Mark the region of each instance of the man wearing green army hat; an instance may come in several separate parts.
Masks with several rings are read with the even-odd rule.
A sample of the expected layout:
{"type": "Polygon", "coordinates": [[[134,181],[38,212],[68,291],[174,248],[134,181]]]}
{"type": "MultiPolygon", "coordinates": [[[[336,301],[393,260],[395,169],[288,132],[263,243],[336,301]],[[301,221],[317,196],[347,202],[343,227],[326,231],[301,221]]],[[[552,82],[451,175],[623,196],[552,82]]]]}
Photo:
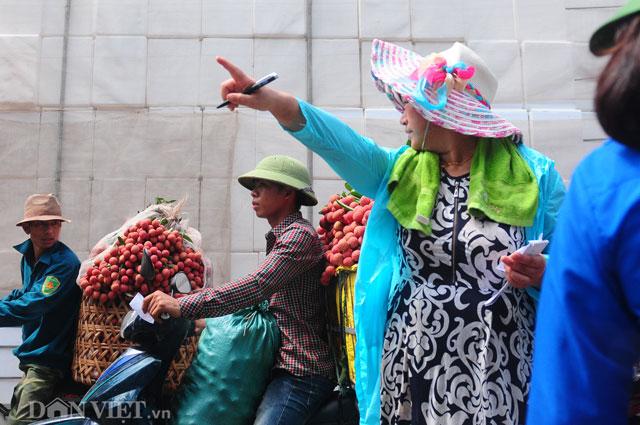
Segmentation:
{"type": "Polygon", "coordinates": [[[159,291],[145,297],[143,309],[157,318],[165,311],[172,316],[193,319],[226,315],[269,298],[271,310],[281,331],[281,344],[270,382],[256,416],[255,424],[303,424],[319,409],[333,390],[333,368],[325,333],[323,288],[319,281],[323,264],[322,248],[314,227],[300,214],[301,205],[313,206],[318,203],[311,186],[311,179],[308,171],[302,163],[288,156],[274,155],[262,159],[255,169],[239,177],[238,182],[251,191],[252,207],[258,217],[266,219],[272,228],[266,235],[266,257],[255,272],[216,288],[209,288],[177,300],[159,291]]]}

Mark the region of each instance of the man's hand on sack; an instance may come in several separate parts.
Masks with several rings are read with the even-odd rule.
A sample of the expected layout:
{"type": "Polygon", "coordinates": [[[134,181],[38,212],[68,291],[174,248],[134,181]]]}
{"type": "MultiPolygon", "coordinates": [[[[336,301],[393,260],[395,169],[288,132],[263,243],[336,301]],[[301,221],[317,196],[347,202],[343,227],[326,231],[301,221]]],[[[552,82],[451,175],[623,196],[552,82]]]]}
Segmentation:
{"type": "Polygon", "coordinates": [[[180,306],[178,300],[169,295],[160,291],[155,291],[155,292],[145,297],[142,306],[143,311],[152,315],[155,320],[161,320],[160,316],[163,313],[167,313],[172,317],[176,318],[181,316],[180,306]]]}
{"type": "Polygon", "coordinates": [[[204,319],[198,319],[194,321],[195,323],[195,330],[194,328],[195,335],[200,335],[202,332],[206,327],[206,320],[204,319]]]}

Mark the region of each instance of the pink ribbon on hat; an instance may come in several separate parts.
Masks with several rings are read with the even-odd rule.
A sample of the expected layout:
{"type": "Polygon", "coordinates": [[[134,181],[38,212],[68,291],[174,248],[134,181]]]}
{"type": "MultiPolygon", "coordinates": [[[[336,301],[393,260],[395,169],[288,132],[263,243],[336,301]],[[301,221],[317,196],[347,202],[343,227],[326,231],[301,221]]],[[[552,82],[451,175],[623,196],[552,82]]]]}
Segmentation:
{"type": "Polygon", "coordinates": [[[447,61],[443,57],[438,56],[426,58],[431,61],[426,67],[423,65],[416,69],[409,77],[418,81],[414,94],[414,100],[423,107],[429,110],[438,110],[442,109],[446,106],[448,94],[450,89],[464,90],[468,85],[467,81],[472,78],[475,73],[475,68],[460,61],[451,66],[447,66],[447,61]],[[437,103],[431,103],[424,93],[430,88],[436,91],[438,98],[437,103]]]}
{"type": "Polygon", "coordinates": [[[436,57],[433,63],[427,67],[423,74],[423,75],[431,86],[435,87],[436,85],[444,83],[448,74],[450,74],[455,78],[462,80],[468,80],[472,78],[475,72],[475,67],[467,67],[467,65],[462,62],[458,62],[452,66],[447,66],[447,63],[445,59],[441,57],[436,57]]]}

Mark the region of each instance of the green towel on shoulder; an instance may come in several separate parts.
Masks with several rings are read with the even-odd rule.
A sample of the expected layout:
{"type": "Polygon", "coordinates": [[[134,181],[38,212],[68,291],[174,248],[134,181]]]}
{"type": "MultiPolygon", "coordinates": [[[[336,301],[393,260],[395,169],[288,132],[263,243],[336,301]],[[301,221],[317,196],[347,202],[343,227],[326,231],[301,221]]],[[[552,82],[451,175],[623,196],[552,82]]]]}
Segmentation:
{"type": "MultiPolygon", "coordinates": [[[[470,184],[467,205],[469,213],[473,216],[479,218],[487,217],[494,221],[510,225],[527,227],[532,225],[537,209],[539,188],[534,174],[524,159],[519,153],[516,146],[508,137],[504,139],[480,139],[477,144],[470,170],[470,184]]],[[[403,227],[422,231],[427,235],[431,233],[430,219],[435,203],[440,183],[439,156],[429,151],[419,152],[409,148],[398,159],[393,167],[387,187],[390,193],[387,208],[403,227]]]]}
{"type": "Polygon", "coordinates": [[[536,178],[532,170],[518,151],[516,146],[509,138],[503,139],[482,139],[478,142],[471,167],[469,195],[467,200],[469,213],[475,217],[481,217],[485,216],[496,222],[517,226],[528,227],[533,225],[533,221],[537,210],[539,189],[536,178]]]}
{"type": "Polygon", "coordinates": [[[417,151],[409,147],[397,160],[392,170],[387,187],[390,193],[387,208],[403,227],[421,231],[426,234],[431,234],[430,217],[434,207],[440,183],[439,158],[437,154],[427,151],[417,151]]]}

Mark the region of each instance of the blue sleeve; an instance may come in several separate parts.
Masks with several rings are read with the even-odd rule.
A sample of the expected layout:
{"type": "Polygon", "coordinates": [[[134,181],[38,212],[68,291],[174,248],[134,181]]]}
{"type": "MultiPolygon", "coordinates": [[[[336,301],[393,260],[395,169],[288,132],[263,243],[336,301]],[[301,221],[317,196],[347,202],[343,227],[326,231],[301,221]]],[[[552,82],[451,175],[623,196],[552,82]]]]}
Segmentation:
{"type": "Polygon", "coordinates": [[[63,264],[54,264],[48,268],[40,279],[33,284],[30,290],[13,299],[3,299],[0,303],[0,326],[18,326],[30,321],[38,319],[55,307],[58,303],[63,301],[68,293],[76,288],[75,280],[79,270],[79,265],[63,264]],[[60,283],[59,287],[54,291],[47,295],[47,291],[43,291],[43,285],[48,276],[54,276],[60,283]]]}
{"type": "MultiPolygon", "coordinates": [[[[536,215],[536,219],[541,218],[541,225],[534,226],[539,234],[529,235],[533,238],[537,238],[541,232],[543,238],[552,241],[558,215],[564,199],[566,191],[564,183],[560,175],[551,160],[545,158],[546,166],[546,171],[539,180],[541,194],[540,198],[543,203],[541,206],[542,210],[536,215]]],[[[527,292],[533,299],[539,300],[540,293],[539,289],[532,287],[527,287],[527,292]]],[[[544,253],[548,265],[548,251],[551,245],[551,242],[544,253]]]]}
{"type": "Polygon", "coordinates": [[[601,174],[580,166],[572,178],[572,184],[559,216],[538,310],[534,349],[533,373],[528,411],[527,425],[588,424],[627,424],[627,413],[632,377],[632,364],[639,357],[640,335],[637,319],[640,315],[640,292],[636,289],[640,278],[640,256],[635,254],[640,243],[640,216],[637,212],[639,207],[617,209],[618,200],[632,196],[640,199],[636,183],[635,195],[630,185],[596,192],[591,190],[589,182],[600,178],[601,174]],[[616,218],[616,211],[625,217],[616,218]],[[625,224],[618,228],[616,222],[625,224]]]}
{"type": "Polygon", "coordinates": [[[22,290],[20,289],[14,289],[1,301],[10,301],[14,299],[19,298],[22,294],[22,290]]]}
{"type": "Polygon", "coordinates": [[[543,231],[543,238],[552,241],[558,215],[565,196],[566,191],[564,183],[559,173],[552,164],[544,180],[544,188],[546,196],[545,205],[543,231]]]}
{"type": "Polygon", "coordinates": [[[343,179],[361,193],[374,199],[393,156],[392,152],[375,144],[372,140],[360,135],[334,116],[299,99],[299,105],[306,122],[305,127],[301,130],[289,133],[306,146],[325,160],[330,167],[343,179]]]}

